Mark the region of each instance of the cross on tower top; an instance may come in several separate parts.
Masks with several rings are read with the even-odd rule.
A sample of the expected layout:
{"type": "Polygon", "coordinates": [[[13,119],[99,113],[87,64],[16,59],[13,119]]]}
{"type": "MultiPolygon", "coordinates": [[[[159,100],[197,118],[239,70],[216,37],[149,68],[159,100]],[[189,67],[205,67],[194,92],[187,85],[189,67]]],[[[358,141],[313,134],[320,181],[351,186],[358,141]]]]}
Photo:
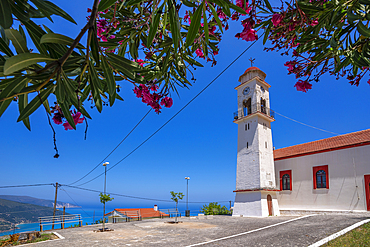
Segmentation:
{"type": "Polygon", "coordinates": [[[253,60],[252,56],[249,60],[251,63],[251,67],[252,67],[255,60],[254,58],[253,60]]]}

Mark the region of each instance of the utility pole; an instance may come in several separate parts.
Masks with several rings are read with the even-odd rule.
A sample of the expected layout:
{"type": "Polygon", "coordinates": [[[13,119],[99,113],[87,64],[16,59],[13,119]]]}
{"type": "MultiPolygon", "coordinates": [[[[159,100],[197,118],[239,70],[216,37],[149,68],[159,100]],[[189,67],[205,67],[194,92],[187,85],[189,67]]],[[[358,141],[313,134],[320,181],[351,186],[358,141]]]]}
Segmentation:
{"type": "Polygon", "coordinates": [[[58,184],[56,181],[56,185],[55,188],[56,186],[55,196],[54,205],[53,216],[52,225],[52,229],[54,229],[54,223],[56,210],[57,198],[58,184]]]}

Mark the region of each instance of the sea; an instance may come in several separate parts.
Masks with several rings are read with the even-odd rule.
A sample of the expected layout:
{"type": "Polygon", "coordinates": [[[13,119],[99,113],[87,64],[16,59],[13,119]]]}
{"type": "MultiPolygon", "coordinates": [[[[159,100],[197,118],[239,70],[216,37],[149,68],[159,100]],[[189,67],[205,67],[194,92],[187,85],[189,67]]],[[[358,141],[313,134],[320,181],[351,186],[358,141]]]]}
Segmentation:
{"type": "MultiPolygon", "coordinates": [[[[82,225],[91,225],[92,223],[102,219],[103,215],[103,208],[97,208],[99,207],[92,208],[80,207],[78,208],[66,208],[66,213],[73,214],[80,214],[82,221],[82,225]]],[[[40,223],[26,223],[24,224],[19,224],[15,226],[15,229],[8,231],[0,232],[0,236],[31,231],[40,231],[40,223]]],[[[197,216],[200,211],[200,206],[189,207],[191,217],[192,216],[197,216]]],[[[73,222],[71,223],[65,223],[65,228],[73,226],[79,222],[73,222]]],[[[52,230],[52,225],[45,225],[42,230],[52,230]]],[[[183,217],[185,214],[185,209],[179,207],[179,211],[183,217]]],[[[53,229],[61,229],[61,224],[55,224],[53,229]]],[[[106,213],[110,212],[115,208],[106,208],[106,213]]],[[[160,209],[159,210],[166,213],[168,209],[160,209]]],[[[170,210],[174,210],[171,207],[170,210]]]]}

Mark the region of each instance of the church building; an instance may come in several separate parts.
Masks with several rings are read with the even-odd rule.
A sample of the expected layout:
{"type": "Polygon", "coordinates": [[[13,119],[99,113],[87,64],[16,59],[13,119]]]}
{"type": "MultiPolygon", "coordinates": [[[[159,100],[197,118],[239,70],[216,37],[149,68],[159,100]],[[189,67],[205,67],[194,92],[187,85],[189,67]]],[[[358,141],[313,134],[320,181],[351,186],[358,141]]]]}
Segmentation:
{"type": "Polygon", "coordinates": [[[270,86],[265,80],[266,74],[256,67],[250,67],[239,78],[240,85],[236,87],[237,93],[238,110],[234,115],[234,123],[238,124],[237,167],[235,198],[233,210],[233,216],[267,216],[272,215],[277,216],[284,211],[370,211],[370,129],[275,150],[273,150],[271,123],[275,121],[274,112],[270,109],[269,90],[270,86]]]}

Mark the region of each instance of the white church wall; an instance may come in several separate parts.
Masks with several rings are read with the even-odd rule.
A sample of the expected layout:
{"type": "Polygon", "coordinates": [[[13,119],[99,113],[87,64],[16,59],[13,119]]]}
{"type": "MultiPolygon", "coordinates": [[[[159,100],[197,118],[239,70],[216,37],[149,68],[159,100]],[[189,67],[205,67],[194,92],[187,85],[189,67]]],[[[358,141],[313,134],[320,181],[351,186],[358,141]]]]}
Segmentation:
{"type": "Polygon", "coordinates": [[[260,174],[262,183],[261,184],[261,188],[271,188],[271,189],[276,187],[275,180],[274,163],[273,159],[272,138],[271,127],[271,123],[259,117],[258,131],[260,139],[259,140],[259,145],[260,161],[261,159],[260,166],[261,172],[260,174]]]}
{"type": "Polygon", "coordinates": [[[362,146],[320,153],[275,161],[276,177],[278,189],[280,186],[280,171],[288,170],[292,170],[292,191],[282,191],[278,192],[278,197],[279,205],[281,210],[366,210],[366,202],[364,186],[364,174],[370,174],[370,145],[362,146]],[[328,165],[329,181],[329,189],[314,189],[313,180],[313,166],[328,165]]]}
{"type": "Polygon", "coordinates": [[[260,191],[256,191],[254,192],[237,192],[236,195],[233,210],[233,216],[242,216],[240,215],[247,216],[262,216],[262,207],[261,202],[262,200],[260,191]]]}
{"type": "Polygon", "coordinates": [[[258,144],[258,140],[257,127],[258,129],[257,117],[253,117],[239,124],[238,125],[238,142],[237,165],[237,170],[236,189],[238,190],[253,189],[260,188],[259,155],[258,144]],[[245,124],[249,124],[250,129],[245,130],[245,124]],[[257,142],[257,145],[253,144],[257,142]]]}

